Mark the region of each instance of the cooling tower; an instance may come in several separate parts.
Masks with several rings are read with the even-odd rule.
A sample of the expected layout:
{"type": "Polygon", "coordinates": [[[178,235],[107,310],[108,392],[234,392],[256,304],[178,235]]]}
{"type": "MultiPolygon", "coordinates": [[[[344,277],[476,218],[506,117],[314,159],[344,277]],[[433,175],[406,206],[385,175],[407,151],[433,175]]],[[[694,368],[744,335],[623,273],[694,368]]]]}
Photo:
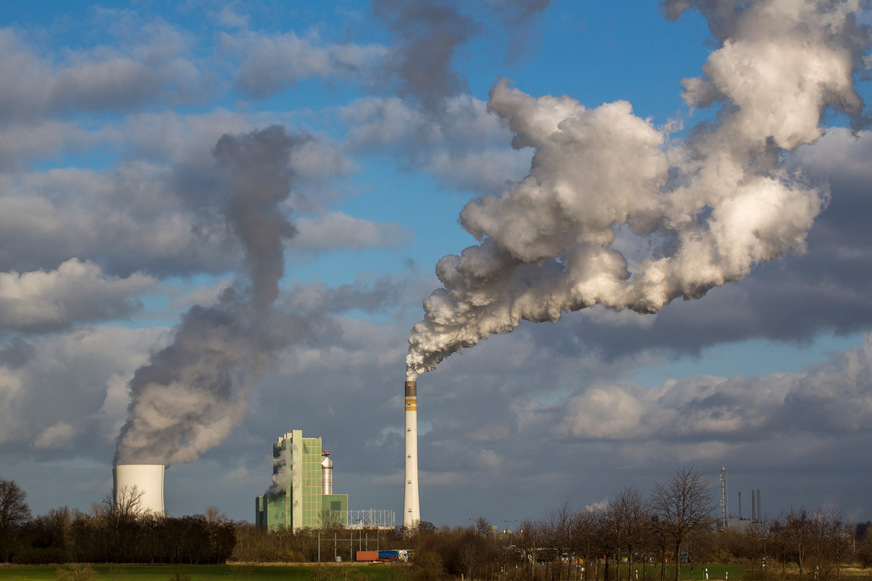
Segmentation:
{"type": "Polygon", "coordinates": [[[129,464],[125,465],[116,465],[113,471],[114,488],[113,492],[118,504],[122,504],[125,499],[129,499],[131,492],[135,490],[142,493],[140,500],[140,509],[144,512],[161,516],[165,515],[164,502],[164,465],[144,464],[129,464]]]}
{"type": "Polygon", "coordinates": [[[405,476],[403,518],[403,526],[409,528],[416,526],[420,520],[418,485],[417,428],[417,408],[416,381],[405,381],[405,388],[405,476]]]}

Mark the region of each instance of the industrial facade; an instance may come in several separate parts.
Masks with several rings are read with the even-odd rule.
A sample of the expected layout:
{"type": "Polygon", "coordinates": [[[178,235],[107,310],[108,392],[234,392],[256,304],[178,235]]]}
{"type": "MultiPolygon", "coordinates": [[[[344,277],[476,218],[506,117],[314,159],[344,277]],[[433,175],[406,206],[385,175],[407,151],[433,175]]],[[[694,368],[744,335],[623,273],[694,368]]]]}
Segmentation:
{"type": "Polygon", "coordinates": [[[273,447],[273,485],[263,496],[257,497],[255,522],[259,526],[274,530],[282,528],[300,529],[305,528],[319,528],[328,524],[346,526],[348,511],[348,494],[332,494],[332,462],[322,447],[322,438],[304,438],[301,430],[294,430],[278,438],[273,447]]]}

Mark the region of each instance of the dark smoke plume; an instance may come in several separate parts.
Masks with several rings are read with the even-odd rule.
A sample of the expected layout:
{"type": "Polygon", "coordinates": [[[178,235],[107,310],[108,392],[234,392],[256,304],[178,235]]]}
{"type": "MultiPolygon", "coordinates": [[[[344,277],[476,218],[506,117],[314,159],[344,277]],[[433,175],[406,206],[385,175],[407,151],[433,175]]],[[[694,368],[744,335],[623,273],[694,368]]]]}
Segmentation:
{"type": "Polygon", "coordinates": [[[480,4],[450,0],[374,0],[372,5],[375,16],[382,20],[399,41],[397,47],[386,58],[385,75],[399,81],[398,91],[402,95],[420,100],[427,112],[437,112],[445,100],[460,94],[465,90],[466,80],[456,69],[454,61],[465,44],[484,27],[484,22],[498,21],[505,30],[511,58],[516,58],[521,54],[537,16],[549,6],[551,0],[488,0],[480,4]]]}
{"type": "Polygon", "coordinates": [[[152,356],[149,363],[138,369],[130,383],[132,402],[117,445],[116,463],[170,464],[195,461],[199,454],[219,444],[239,421],[245,408],[245,396],[255,376],[273,358],[275,351],[305,332],[306,322],[276,313],[273,306],[279,293],[279,283],[284,271],[283,242],[294,234],[294,229],[280,208],[291,192],[292,172],[289,166],[289,154],[306,139],[288,135],[282,127],[274,126],[240,136],[223,135],[214,149],[221,185],[217,194],[222,196],[227,225],[244,247],[246,276],[239,276],[212,307],[195,306],[185,314],[171,345],[152,356]]]}
{"type": "Polygon", "coordinates": [[[401,39],[400,46],[388,57],[388,72],[398,77],[400,81],[399,90],[401,94],[421,99],[426,109],[435,110],[443,99],[459,94],[464,88],[465,81],[453,68],[453,60],[459,47],[463,45],[479,27],[469,16],[461,13],[454,3],[444,0],[373,0],[373,10],[375,15],[386,23],[392,32],[401,39]]]}
{"type": "Polygon", "coordinates": [[[870,43],[868,28],[857,25],[859,0],[769,0],[754,2],[671,0],[664,7],[673,19],[688,7],[700,9],[722,42],[703,67],[703,76],[684,80],[684,98],[691,107],[720,106],[715,122],[695,127],[684,142],[673,142],[669,133],[634,115],[630,103],[620,101],[588,109],[569,97],[531,97],[501,81],[491,90],[489,106],[514,133],[513,146],[535,148],[529,176],[497,196],[488,196],[469,202],[460,215],[461,224],[482,243],[441,259],[435,268],[442,285],[424,303],[425,319],[412,328],[406,373],[410,379],[435,368],[442,359],[495,333],[509,333],[522,321],[557,321],[564,312],[600,305],[609,309],[654,313],[676,298],[695,299],[714,287],[744,278],[754,265],[804,249],[806,233],[828,198],[828,190],[813,187],[783,164],[784,155],[822,136],[821,118],[828,107],[862,119],[864,104],[853,88],[853,75],[870,43]]]}

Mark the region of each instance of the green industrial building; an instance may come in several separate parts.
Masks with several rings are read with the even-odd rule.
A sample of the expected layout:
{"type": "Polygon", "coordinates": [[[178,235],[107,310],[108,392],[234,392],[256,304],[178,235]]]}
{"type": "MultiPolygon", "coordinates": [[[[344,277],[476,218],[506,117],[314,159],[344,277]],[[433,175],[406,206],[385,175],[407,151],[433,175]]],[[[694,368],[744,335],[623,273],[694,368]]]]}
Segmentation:
{"type": "Polygon", "coordinates": [[[305,528],[319,528],[330,525],[346,526],[348,518],[348,494],[332,494],[332,474],[333,466],[328,453],[323,450],[321,438],[304,438],[301,430],[294,430],[278,438],[273,447],[273,484],[265,494],[256,498],[256,525],[273,530],[289,528],[295,530],[305,528]]]}

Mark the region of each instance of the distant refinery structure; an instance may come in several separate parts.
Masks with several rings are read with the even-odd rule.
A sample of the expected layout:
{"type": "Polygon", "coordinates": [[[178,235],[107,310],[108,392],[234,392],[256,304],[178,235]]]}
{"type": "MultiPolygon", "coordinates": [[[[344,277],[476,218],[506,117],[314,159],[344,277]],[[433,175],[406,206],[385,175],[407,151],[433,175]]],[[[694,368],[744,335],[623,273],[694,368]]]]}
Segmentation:
{"type": "Polygon", "coordinates": [[[750,519],[744,518],[742,512],[742,493],[738,491],[738,517],[730,517],[727,504],[727,477],[726,468],[722,467],[720,476],[721,486],[721,517],[719,518],[718,527],[721,530],[743,530],[752,524],[763,522],[761,503],[761,493],[759,488],[751,490],[751,512],[750,519]]]}
{"type": "Polygon", "coordinates": [[[136,501],[135,496],[139,496],[137,511],[158,516],[165,516],[164,497],[164,478],[165,466],[161,464],[119,464],[113,468],[113,494],[117,506],[122,506],[136,501]]]}
{"type": "Polygon", "coordinates": [[[417,429],[417,405],[416,380],[406,380],[405,385],[405,464],[403,522],[403,526],[407,528],[414,528],[420,521],[418,474],[417,429]]]}

